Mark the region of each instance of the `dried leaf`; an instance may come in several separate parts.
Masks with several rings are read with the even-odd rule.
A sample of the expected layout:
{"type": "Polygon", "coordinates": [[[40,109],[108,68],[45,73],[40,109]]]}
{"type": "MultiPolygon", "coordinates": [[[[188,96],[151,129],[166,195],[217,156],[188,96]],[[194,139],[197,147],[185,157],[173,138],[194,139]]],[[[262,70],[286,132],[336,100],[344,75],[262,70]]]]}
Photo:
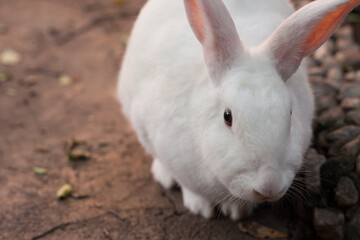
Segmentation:
{"type": "Polygon", "coordinates": [[[254,222],[242,222],[238,224],[240,231],[241,231],[250,235],[257,238],[278,239],[285,239],[287,238],[287,234],[265,226],[258,224],[260,223],[254,222]]]}
{"type": "Polygon", "coordinates": [[[45,175],[47,173],[47,169],[38,167],[33,167],[33,170],[36,175],[45,175]]]}
{"type": "Polygon", "coordinates": [[[11,80],[12,75],[11,74],[11,73],[5,70],[0,70],[0,83],[5,82],[11,80]]]}
{"type": "Polygon", "coordinates": [[[69,154],[71,150],[72,150],[76,147],[80,145],[86,145],[86,140],[78,140],[74,138],[71,138],[67,140],[65,148],[65,153],[68,154],[69,154]]]}
{"type": "Polygon", "coordinates": [[[125,4],[125,0],[113,0],[113,4],[116,6],[123,6],[125,4]]]}
{"type": "Polygon", "coordinates": [[[109,146],[109,143],[105,141],[101,142],[97,145],[100,147],[105,147],[109,146]]]}
{"type": "Polygon", "coordinates": [[[15,65],[21,61],[21,55],[14,50],[10,48],[5,48],[2,52],[0,58],[0,60],[2,64],[11,66],[15,65]]]}
{"type": "Polygon", "coordinates": [[[70,184],[66,184],[62,186],[56,193],[56,197],[59,199],[64,199],[69,196],[71,195],[73,190],[71,185],[70,184]]]}
{"type": "Polygon", "coordinates": [[[70,151],[68,155],[68,160],[73,161],[82,160],[86,160],[90,158],[91,157],[91,153],[85,150],[79,149],[74,149],[70,151]]]}
{"type": "Polygon", "coordinates": [[[37,148],[36,146],[36,151],[41,153],[45,153],[49,152],[49,149],[45,146],[38,146],[37,148]]]}
{"type": "Polygon", "coordinates": [[[122,36],[120,40],[121,43],[125,46],[127,46],[128,42],[128,38],[130,37],[127,36],[122,36]]]}
{"type": "Polygon", "coordinates": [[[72,149],[76,146],[76,142],[74,138],[71,138],[67,140],[65,148],[65,153],[68,154],[69,154],[72,149]]]}
{"type": "Polygon", "coordinates": [[[15,90],[17,89],[11,88],[7,88],[5,93],[6,93],[7,96],[12,97],[16,96],[17,91],[15,90]]]}

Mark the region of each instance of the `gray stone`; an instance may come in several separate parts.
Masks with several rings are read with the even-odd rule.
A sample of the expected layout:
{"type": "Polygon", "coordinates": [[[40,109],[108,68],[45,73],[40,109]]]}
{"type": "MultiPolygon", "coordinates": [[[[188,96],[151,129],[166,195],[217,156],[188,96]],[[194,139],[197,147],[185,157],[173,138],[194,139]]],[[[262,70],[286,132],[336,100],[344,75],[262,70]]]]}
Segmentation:
{"type": "Polygon", "coordinates": [[[342,101],[340,106],[346,111],[351,110],[360,109],[360,98],[344,98],[342,101]]]}
{"type": "Polygon", "coordinates": [[[343,212],[339,210],[330,208],[325,208],[321,209],[319,208],[315,208],[314,211],[313,223],[317,234],[320,239],[328,240],[340,240],[344,238],[344,230],[343,226],[345,221],[343,212]]]}
{"type": "Polygon", "coordinates": [[[356,160],[356,171],[359,175],[360,173],[360,156],[359,154],[356,160]]]}
{"type": "Polygon", "coordinates": [[[343,78],[343,72],[341,68],[339,67],[341,66],[337,66],[330,68],[327,73],[326,76],[326,77],[332,79],[339,80],[343,78]]]}
{"type": "Polygon", "coordinates": [[[352,82],[354,81],[359,82],[360,80],[360,71],[352,71],[347,73],[346,72],[344,79],[347,81],[352,82]]]}
{"type": "Polygon", "coordinates": [[[321,181],[320,180],[320,169],[322,165],[326,162],[326,158],[322,155],[317,153],[315,149],[311,148],[310,148],[307,153],[304,159],[304,166],[306,166],[307,173],[305,179],[306,187],[312,190],[313,191],[318,191],[320,188],[321,181]]]}
{"type": "Polygon", "coordinates": [[[360,110],[351,110],[353,111],[349,111],[346,115],[345,118],[345,122],[348,124],[352,124],[360,126],[360,110]]]}
{"type": "Polygon", "coordinates": [[[327,78],[322,82],[326,84],[327,84],[337,91],[341,90],[340,89],[344,84],[344,82],[342,80],[334,78],[327,78]]]}
{"type": "Polygon", "coordinates": [[[334,57],[333,56],[329,56],[327,57],[326,57],[322,63],[322,65],[321,65],[324,70],[324,71],[328,71],[330,68],[339,66],[340,65],[341,65],[338,60],[334,57]]]}
{"type": "Polygon", "coordinates": [[[360,127],[351,125],[348,125],[338,129],[331,132],[327,135],[327,140],[330,144],[337,143],[341,145],[342,145],[352,140],[360,134],[360,127]]]}
{"type": "Polygon", "coordinates": [[[341,149],[341,154],[350,160],[355,160],[355,159],[359,153],[360,149],[360,136],[357,137],[344,145],[341,149]]]}
{"type": "Polygon", "coordinates": [[[356,188],[354,184],[350,178],[346,177],[341,177],[335,189],[335,201],[339,207],[350,207],[356,204],[358,200],[358,193],[356,188]]]}
{"type": "Polygon", "coordinates": [[[340,90],[338,97],[338,98],[342,100],[346,98],[360,98],[360,84],[352,84],[348,83],[350,84],[346,84],[341,87],[340,90]]]}
{"type": "Polygon", "coordinates": [[[309,82],[313,85],[317,85],[322,84],[323,80],[323,77],[321,76],[309,76],[309,82]]]}
{"type": "Polygon", "coordinates": [[[325,151],[329,148],[330,145],[327,140],[327,136],[329,132],[328,130],[325,130],[321,131],[318,135],[317,133],[316,145],[318,149],[321,149],[325,151]]]}
{"type": "Polygon", "coordinates": [[[345,65],[354,66],[360,63],[360,50],[354,51],[353,49],[349,49],[349,50],[340,51],[335,54],[335,59],[339,62],[345,64],[345,65]]]}
{"type": "Polygon", "coordinates": [[[316,83],[312,85],[315,96],[316,95],[331,96],[336,97],[337,93],[337,90],[332,87],[332,86],[326,83],[320,83],[316,84],[316,83]]]}
{"type": "Polygon", "coordinates": [[[314,59],[320,62],[322,62],[324,59],[330,55],[331,55],[331,53],[329,49],[329,47],[327,43],[327,42],[325,43],[319,48],[315,51],[313,55],[314,59]]]}
{"type": "Polygon", "coordinates": [[[316,105],[316,109],[318,113],[319,113],[323,111],[336,106],[336,101],[334,97],[330,96],[317,95],[315,100],[316,105]]]}
{"type": "Polygon", "coordinates": [[[308,68],[314,67],[318,66],[318,65],[317,61],[313,58],[310,57],[306,59],[306,64],[308,68]]]}
{"type": "Polygon", "coordinates": [[[348,40],[348,38],[352,39],[353,37],[353,27],[350,25],[345,25],[337,29],[334,33],[334,34],[338,40],[342,38],[347,38],[348,40]]]}
{"type": "Polygon", "coordinates": [[[312,67],[308,69],[308,74],[310,77],[315,76],[321,76],[325,75],[325,72],[323,68],[321,67],[320,67],[314,66],[316,67],[312,67]]]}
{"type": "Polygon", "coordinates": [[[336,41],[336,47],[338,51],[347,50],[352,50],[356,51],[358,50],[358,46],[355,43],[352,38],[342,38],[336,41]]]}
{"type": "Polygon", "coordinates": [[[360,208],[358,208],[354,215],[351,219],[349,223],[347,224],[346,233],[346,239],[351,240],[359,240],[360,238],[360,208]]]}
{"type": "Polygon", "coordinates": [[[318,117],[317,121],[320,125],[321,126],[325,128],[331,127],[333,128],[340,127],[343,125],[344,119],[344,114],[343,110],[339,107],[334,107],[332,108],[327,110],[321,113],[322,114],[318,117]]]}
{"type": "Polygon", "coordinates": [[[329,155],[332,156],[338,156],[341,151],[340,150],[343,145],[349,142],[355,138],[360,134],[360,128],[356,126],[348,125],[347,125],[331,132],[327,135],[327,142],[329,143],[330,147],[328,151],[329,155]]]}

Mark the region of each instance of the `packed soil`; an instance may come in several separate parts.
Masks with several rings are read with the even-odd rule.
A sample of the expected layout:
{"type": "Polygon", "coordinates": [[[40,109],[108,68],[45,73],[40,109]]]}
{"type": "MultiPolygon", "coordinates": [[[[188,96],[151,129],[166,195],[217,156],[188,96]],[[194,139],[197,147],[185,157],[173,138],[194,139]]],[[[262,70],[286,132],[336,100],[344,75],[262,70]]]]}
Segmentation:
{"type": "MultiPolygon", "coordinates": [[[[192,215],[183,207],[180,189],[165,191],[153,180],[150,171],[152,157],[145,153],[129,123],[124,117],[116,97],[117,75],[132,25],[145,0],[83,0],[79,1],[67,0],[0,0],[0,51],[10,47],[21,55],[21,59],[11,66],[0,63],[0,70],[6,73],[6,79],[0,82],[0,239],[194,239],[257,239],[240,230],[239,223],[219,214],[214,219],[208,220],[192,215]],[[91,155],[87,160],[70,161],[68,156],[71,148],[81,149],[91,155]],[[57,199],[56,192],[65,183],[73,186],[72,195],[62,200],[57,199]],[[41,172],[33,167],[45,168],[46,173],[41,172]]],[[[281,208],[260,208],[249,221],[254,221],[285,233],[291,232],[291,224],[294,220],[287,213],[291,207],[282,206],[281,208]]]]}

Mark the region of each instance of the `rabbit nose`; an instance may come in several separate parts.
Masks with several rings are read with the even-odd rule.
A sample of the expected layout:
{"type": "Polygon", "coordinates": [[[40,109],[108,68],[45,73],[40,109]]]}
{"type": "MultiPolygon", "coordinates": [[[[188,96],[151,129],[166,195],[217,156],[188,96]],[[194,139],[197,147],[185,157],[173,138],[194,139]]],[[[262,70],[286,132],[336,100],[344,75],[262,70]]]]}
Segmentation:
{"type": "Polygon", "coordinates": [[[273,188],[270,186],[266,186],[263,188],[254,188],[253,190],[254,196],[256,201],[260,202],[269,201],[269,202],[276,201],[282,197],[286,190],[286,188],[282,188],[281,190],[278,190],[278,188],[273,188]]]}

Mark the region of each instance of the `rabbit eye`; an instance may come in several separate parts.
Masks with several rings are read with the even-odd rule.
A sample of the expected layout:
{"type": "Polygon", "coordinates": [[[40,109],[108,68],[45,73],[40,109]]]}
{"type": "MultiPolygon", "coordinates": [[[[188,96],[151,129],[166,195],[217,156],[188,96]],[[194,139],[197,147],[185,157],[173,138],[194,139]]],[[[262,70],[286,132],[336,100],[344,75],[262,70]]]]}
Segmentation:
{"type": "Polygon", "coordinates": [[[226,109],[224,112],[224,118],[225,124],[229,126],[230,128],[232,125],[232,114],[230,109],[226,109]]]}

